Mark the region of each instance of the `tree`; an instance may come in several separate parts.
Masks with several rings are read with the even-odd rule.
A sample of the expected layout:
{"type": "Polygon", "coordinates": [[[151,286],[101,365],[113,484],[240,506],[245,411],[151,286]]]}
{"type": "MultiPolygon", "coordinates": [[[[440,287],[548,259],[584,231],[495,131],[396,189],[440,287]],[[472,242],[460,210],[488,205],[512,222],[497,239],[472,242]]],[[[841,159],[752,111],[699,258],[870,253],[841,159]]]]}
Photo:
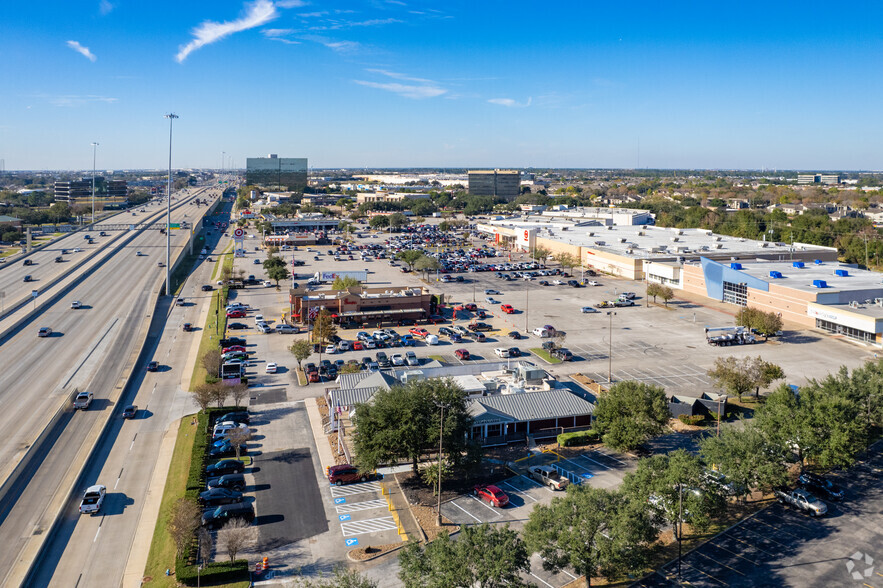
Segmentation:
{"type": "Polygon", "coordinates": [[[220,350],[216,348],[212,348],[205,353],[202,358],[202,364],[208,375],[214,378],[219,377],[221,364],[221,354],[220,350]]]}
{"type": "Polygon", "coordinates": [[[544,246],[538,245],[530,253],[530,257],[540,262],[545,263],[546,259],[550,257],[552,253],[551,250],[544,246]]]}
{"type": "Polygon", "coordinates": [[[251,438],[251,431],[247,428],[237,427],[226,432],[225,436],[235,450],[237,459],[241,458],[241,449],[251,438]]]}
{"type": "Polygon", "coordinates": [[[759,388],[768,386],[775,380],[784,378],[784,373],[778,365],[769,363],[758,356],[754,358],[749,357],[741,358],[729,357],[716,359],[712,368],[707,371],[707,375],[714,380],[715,384],[738,396],[741,401],[743,395],[748,393],[752,388],[756,388],[757,395],[759,395],[759,388]]]}
{"type": "Polygon", "coordinates": [[[386,228],[390,226],[390,220],[388,215],[377,215],[370,218],[368,225],[373,229],[381,229],[386,228]]]}
{"type": "Polygon", "coordinates": [[[279,282],[290,278],[291,274],[287,267],[283,266],[274,266],[267,270],[268,277],[275,281],[277,290],[279,289],[279,282]]]}
{"type": "Polygon", "coordinates": [[[167,528],[176,547],[176,553],[179,558],[193,539],[196,531],[200,526],[202,512],[195,500],[188,498],[180,498],[173,505],[169,516],[167,528]]]}
{"type": "Polygon", "coordinates": [[[415,262],[414,267],[424,273],[424,280],[427,276],[427,272],[439,269],[441,264],[437,258],[433,256],[421,255],[421,257],[415,262]]]}
{"type": "Polygon", "coordinates": [[[611,578],[642,571],[646,565],[651,543],[656,539],[657,531],[643,503],[628,500],[622,493],[584,485],[570,485],[564,497],[554,498],[549,505],[539,504],[535,506],[524,529],[525,541],[530,552],[538,552],[543,559],[544,569],[557,571],[571,565],[577,573],[585,576],[590,587],[592,578],[601,575],[611,578]]]}
{"type": "Polygon", "coordinates": [[[314,321],[312,335],[313,341],[323,345],[333,337],[337,332],[337,327],[333,324],[331,315],[327,309],[322,308],[314,321]]]}
{"type": "Polygon", "coordinates": [[[408,265],[410,270],[414,270],[414,265],[420,258],[424,256],[423,252],[419,250],[415,249],[411,249],[402,251],[396,254],[396,257],[408,265]]]}
{"type": "Polygon", "coordinates": [[[782,318],[773,312],[765,312],[758,309],[743,307],[736,316],[736,324],[753,329],[767,337],[781,330],[782,326],[782,318]]]}
{"type": "Polygon", "coordinates": [[[388,216],[390,229],[391,228],[396,230],[408,223],[407,217],[403,214],[399,212],[396,212],[388,216]]]}
{"type": "Polygon", "coordinates": [[[754,361],[755,391],[755,398],[759,398],[759,391],[761,387],[765,388],[777,380],[784,379],[785,375],[781,367],[776,364],[763,361],[759,355],[754,361]]]}
{"type": "Polygon", "coordinates": [[[302,369],[302,361],[308,359],[313,352],[313,345],[307,340],[297,340],[289,346],[288,350],[295,358],[298,363],[298,369],[302,369]]]}
{"type": "Polygon", "coordinates": [[[674,298],[674,293],[671,287],[666,286],[662,286],[659,291],[659,297],[662,298],[666,307],[668,302],[669,301],[674,298]]]}
{"type": "Polygon", "coordinates": [[[466,402],[461,388],[449,378],[413,381],[376,392],[369,403],[357,404],[354,420],[357,430],[354,445],[358,463],[366,469],[375,469],[379,464],[405,458],[411,462],[413,472],[418,475],[418,464],[422,454],[438,446],[439,423],[440,411],[436,403],[445,403],[443,434],[445,452],[455,467],[463,462],[472,420],[466,411],[466,402]]]}
{"type": "Polygon", "coordinates": [[[201,558],[203,564],[211,561],[214,545],[214,540],[210,531],[204,527],[202,527],[197,531],[197,535],[199,546],[199,558],[201,558]]]}
{"type": "Polygon", "coordinates": [[[509,586],[529,586],[519,575],[530,571],[530,559],[525,543],[508,524],[501,527],[484,523],[479,526],[467,526],[463,528],[457,541],[451,540],[449,534],[443,534],[424,546],[416,542],[410,543],[399,555],[399,577],[406,588],[448,588],[454,586],[485,588],[501,588],[509,586]]]}
{"type": "Polygon", "coordinates": [[[349,288],[361,286],[361,282],[352,276],[336,276],[331,286],[331,290],[345,290],[349,288]]]}
{"type": "Polygon", "coordinates": [[[216,402],[217,407],[223,407],[230,390],[229,386],[222,382],[216,382],[208,385],[210,387],[212,400],[216,402]]]}
{"type": "Polygon", "coordinates": [[[577,257],[572,254],[568,253],[559,253],[554,256],[555,260],[563,267],[570,271],[576,266],[580,265],[580,261],[577,257]]]}
{"type": "Polygon", "coordinates": [[[202,411],[205,411],[214,399],[214,395],[212,385],[208,384],[198,384],[191,392],[194,401],[202,411]]]}
{"type": "Polygon", "coordinates": [[[631,449],[637,447],[649,438],[662,432],[670,416],[664,389],[660,386],[634,381],[623,381],[615,384],[598,398],[595,410],[595,429],[602,433],[604,443],[617,449],[631,449]]]}
{"type": "Polygon", "coordinates": [[[233,519],[217,532],[217,542],[219,550],[228,554],[232,563],[235,559],[237,554],[242,550],[253,544],[256,540],[257,536],[257,529],[242,519],[233,519]]]}
{"type": "Polygon", "coordinates": [[[660,294],[663,288],[662,284],[654,283],[648,283],[646,291],[646,295],[649,297],[653,297],[654,304],[656,303],[656,299],[660,294]]]}
{"type": "Polygon", "coordinates": [[[298,588],[379,588],[376,582],[363,576],[358,572],[354,570],[349,570],[342,566],[336,568],[333,575],[327,578],[321,577],[318,579],[309,579],[305,578],[300,580],[297,585],[298,588]]]}
{"type": "Polygon", "coordinates": [[[780,451],[775,451],[761,430],[751,422],[746,422],[742,428],[730,427],[723,428],[719,436],[709,436],[700,440],[700,454],[706,463],[714,464],[723,473],[732,484],[737,495],[743,495],[754,489],[768,491],[787,482],[787,471],[780,451]]]}
{"type": "Polygon", "coordinates": [[[240,407],[240,403],[248,394],[248,389],[247,385],[243,384],[239,384],[228,387],[229,393],[233,400],[236,407],[240,407]]]}

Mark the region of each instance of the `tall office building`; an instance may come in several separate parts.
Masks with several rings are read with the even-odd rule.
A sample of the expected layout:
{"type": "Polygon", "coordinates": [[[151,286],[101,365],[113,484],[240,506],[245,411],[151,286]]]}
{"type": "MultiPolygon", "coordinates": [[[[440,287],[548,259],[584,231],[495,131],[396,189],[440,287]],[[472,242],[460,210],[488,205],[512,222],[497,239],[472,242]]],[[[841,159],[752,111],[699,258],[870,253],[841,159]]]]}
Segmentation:
{"type": "Polygon", "coordinates": [[[468,172],[468,190],[469,194],[500,197],[509,200],[513,200],[520,194],[521,184],[520,172],[516,170],[500,170],[477,170],[468,172]]]}
{"type": "Polygon", "coordinates": [[[299,192],[303,192],[307,184],[307,158],[280,158],[275,154],[271,154],[267,157],[261,158],[247,158],[246,183],[250,185],[256,185],[272,189],[299,192]]]}
{"type": "Polygon", "coordinates": [[[66,202],[73,204],[76,200],[81,199],[91,198],[92,192],[92,181],[91,180],[69,181],[56,181],[54,186],[55,192],[55,201],[66,202]]]}

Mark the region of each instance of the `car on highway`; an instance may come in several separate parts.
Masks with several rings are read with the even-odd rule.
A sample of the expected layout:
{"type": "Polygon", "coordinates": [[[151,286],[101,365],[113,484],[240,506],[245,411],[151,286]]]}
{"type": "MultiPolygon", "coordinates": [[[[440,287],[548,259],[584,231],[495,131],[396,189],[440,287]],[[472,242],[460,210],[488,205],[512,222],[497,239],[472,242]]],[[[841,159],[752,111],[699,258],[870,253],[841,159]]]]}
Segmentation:
{"type": "Polygon", "coordinates": [[[82,410],[87,410],[90,406],[92,402],[93,398],[93,392],[81,392],[76,395],[72,408],[82,410]]]}
{"type": "Polygon", "coordinates": [[[145,255],[140,251],[136,251],[136,256],[139,257],[145,255]]]}
{"type": "Polygon", "coordinates": [[[262,262],[258,259],[254,259],[253,262],[254,265],[261,265],[262,262]]]}
{"type": "Polygon", "coordinates": [[[220,528],[226,525],[229,521],[239,519],[251,523],[255,517],[254,509],[250,503],[239,502],[241,503],[228,504],[219,506],[215,510],[211,510],[203,514],[202,519],[202,525],[207,528],[211,529],[220,528]]]}
{"type": "Polygon", "coordinates": [[[31,275],[25,275],[23,279],[23,282],[28,283],[33,281],[33,279],[31,275]]]}
{"type": "Polygon", "coordinates": [[[470,354],[468,350],[461,348],[454,351],[456,357],[461,360],[469,360],[470,358],[470,354]]]}
{"type": "Polygon", "coordinates": [[[79,506],[79,514],[97,514],[101,508],[106,495],[106,487],[102,485],[93,485],[85,490],[83,497],[79,506]]]}
{"type": "Polygon", "coordinates": [[[585,314],[592,313],[596,313],[600,312],[596,309],[590,306],[585,306],[581,308],[581,312],[585,314]]]}
{"type": "Polygon", "coordinates": [[[272,362],[268,363],[267,364],[265,370],[266,373],[276,373],[278,368],[277,364],[272,362]]]}
{"type": "Polygon", "coordinates": [[[495,485],[476,485],[473,489],[473,494],[481,500],[487,502],[493,506],[499,508],[505,507],[509,503],[509,499],[508,495],[495,485]]]}
{"type": "Polygon", "coordinates": [[[560,475],[559,472],[550,466],[533,466],[527,469],[531,478],[554,490],[565,490],[569,484],[568,480],[560,475]]]}
{"type": "Polygon", "coordinates": [[[122,415],[121,413],[122,418],[127,419],[132,419],[136,416],[138,408],[136,405],[127,405],[123,410],[122,415]]]}
{"type": "Polygon", "coordinates": [[[206,467],[206,477],[210,478],[223,476],[227,474],[232,474],[244,472],[245,465],[242,461],[235,459],[223,459],[206,467]]]}
{"type": "Polygon", "coordinates": [[[76,300],[71,302],[70,308],[73,309],[81,309],[82,305],[81,301],[76,300]]]}
{"type": "Polygon", "coordinates": [[[147,372],[157,372],[159,367],[159,362],[154,360],[149,362],[146,368],[147,372]]]}
{"type": "Polygon", "coordinates": [[[364,482],[374,479],[378,475],[373,472],[362,472],[355,466],[348,464],[339,464],[341,465],[329,466],[325,472],[330,483],[339,486],[349,483],[364,482]]]}
{"type": "Polygon", "coordinates": [[[228,329],[235,330],[243,330],[248,328],[248,325],[247,325],[243,323],[233,322],[235,323],[229,323],[227,326],[228,329]]]}
{"type": "Polygon", "coordinates": [[[201,287],[202,292],[203,291],[211,291],[213,290],[213,286],[209,284],[206,284],[201,287]]]}
{"type": "Polygon", "coordinates": [[[204,506],[208,507],[239,503],[243,502],[244,498],[243,493],[225,488],[214,488],[200,493],[199,500],[204,506]]]}

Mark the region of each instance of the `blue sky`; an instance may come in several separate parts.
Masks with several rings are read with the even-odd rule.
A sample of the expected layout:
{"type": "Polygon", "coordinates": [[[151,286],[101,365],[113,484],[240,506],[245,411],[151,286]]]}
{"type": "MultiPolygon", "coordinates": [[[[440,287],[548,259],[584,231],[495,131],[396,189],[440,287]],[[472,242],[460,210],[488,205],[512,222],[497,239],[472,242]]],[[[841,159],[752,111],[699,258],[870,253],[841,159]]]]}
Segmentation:
{"type": "Polygon", "coordinates": [[[91,169],[93,141],[98,142],[98,169],[165,168],[168,156],[168,122],[162,114],[175,111],[173,167],[219,167],[226,151],[226,166],[269,153],[308,158],[312,167],[582,167],[881,169],[881,28],[882,5],[878,3],[765,2],[574,2],[357,0],[333,2],[314,0],[192,1],[50,0],[37,3],[13,2],[6,6],[0,28],[0,58],[5,86],[0,95],[0,156],[8,169],[91,169]]]}

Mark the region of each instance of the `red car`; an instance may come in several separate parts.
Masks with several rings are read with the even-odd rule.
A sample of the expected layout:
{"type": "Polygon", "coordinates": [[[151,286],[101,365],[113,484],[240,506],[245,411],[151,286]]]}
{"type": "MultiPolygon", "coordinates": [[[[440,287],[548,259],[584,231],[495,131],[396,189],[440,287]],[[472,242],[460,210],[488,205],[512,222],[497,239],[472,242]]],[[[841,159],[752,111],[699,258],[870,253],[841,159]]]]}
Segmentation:
{"type": "Polygon", "coordinates": [[[426,329],[422,328],[418,328],[414,327],[416,328],[409,329],[409,333],[413,334],[412,335],[424,338],[429,335],[429,333],[426,329]]]}
{"type": "Polygon", "coordinates": [[[469,303],[464,305],[464,308],[469,311],[474,311],[478,309],[477,305],[473,303],[469,303]]]}
{"type": "Polygon", "coordinates": [[[503,304],[502,306],[501,304],[501,309],[504,313],[509,314],[513,314],[515,311],[513,307],[511,305],[507,304],[503,304]]]}
{"type": "Polygon", "coordinates": [[[468,360],[470,357],[469,351],[465,349],[457,349],[455,352],[456,357],[460,359],[461,360],[468,360]]]}
{"type": "Polygon", "coordinates": [[[318,371],[312,371],[308,373],[308,380],[313,383],[315,382],[319,382],[320,380],[320,375],[318,371]]]}
{"type": "Polygon", "coordinates": [[[478,498],[487,502],[493,506],[499,508],[506,506],[509,502],[509,497],[501,489],[494,485],[476,485],[473,491],[478,498]]]}
{"type": "Polygon", "coordinates": [[[355,341],[351,344],[351,349],[354,351],[364,350],[364,347],[361,341],[355,341]]]}
{"type": "Polygon", "coordinates": [[[229,311],[231,312],[227,312],[226,317],[229,318],[242,318],[246,317],[246,313],[243,311],[229,311]]]}
{"type": "Polygon", "coordinates": [[[226,347],[222,349],[222,354],[228,353],[234,351],[240,351],[245,352],[246,350],[247,349],[243,346],[239,345],[233,345],[235,346],[226,347]]]}

